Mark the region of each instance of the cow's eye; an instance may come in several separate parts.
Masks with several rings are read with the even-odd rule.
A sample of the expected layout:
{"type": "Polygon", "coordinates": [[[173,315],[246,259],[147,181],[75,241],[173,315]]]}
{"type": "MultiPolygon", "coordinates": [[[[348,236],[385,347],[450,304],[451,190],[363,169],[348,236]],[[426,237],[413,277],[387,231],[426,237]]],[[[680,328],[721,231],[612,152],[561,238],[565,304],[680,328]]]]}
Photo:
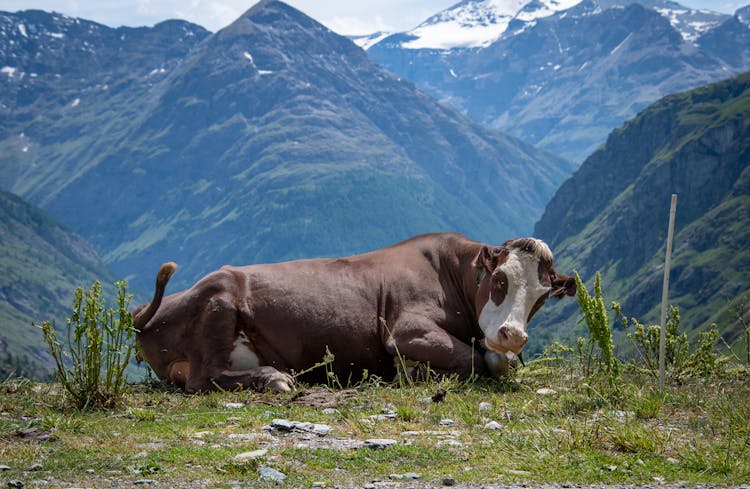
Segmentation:
{"type": "Polygon", "coordinates": [[[492,276],[492,285],[491,298],[494,303],[498,305],[502,303],[505,298],[507,294],[508,288],[508,282],[507,275],[503,271],[499,270],[494,272],[492,276]]]}

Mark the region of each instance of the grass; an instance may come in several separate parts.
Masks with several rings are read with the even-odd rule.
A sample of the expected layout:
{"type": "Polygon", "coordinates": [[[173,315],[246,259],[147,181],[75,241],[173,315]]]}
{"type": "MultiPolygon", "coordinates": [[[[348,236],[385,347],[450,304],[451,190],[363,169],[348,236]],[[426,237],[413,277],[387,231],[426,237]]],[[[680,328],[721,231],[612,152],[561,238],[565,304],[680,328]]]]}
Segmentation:
{"type": "Polygon", "coordinates": [[[324,387],[302,387],[317,399],[340,400],[332,411],[297,394],[229,392],[190,397],[156,385],[132,385],[121,409],[85,411],[72,410],[60,386],[10,378],[0,385],[0,465],[10,466],[3,478],[28,481],[54,478],[56,484],[66,483],[95,486],[149,479],[165,485],[202,484],[213,487],[231,487],[238,482],[257,482],[262,465],[285,473],[287,487],[309,487],[315,482],[325,482],[327,486],[364,484],[409,473],[420,474],[419,484],[440,484],[444,477],[454,478],[457,484],[569,482],[595,484],[678,482],[732,485],[746,483],[750,475],[750,386],[746,377],[669,387],[663,394],[655,391],[649,378],[625,377],[619,400],[600,397],[568,368],[551,369],[543,362],[532,362],[508,383],[486,380],[469,384],[449,380],[433,381],[402,389],[374,381],[340,396],[324,387]],[[282,433],[263,429],[274,417],[331,425],[332,433],[321,437],[302,432],[282,433]],[[383,449],[347,448],[368,438],[393,438],[399,444],[383,449]],[[238,462],[236,454],[261,449],[268,450],[259,458],[238,462]],[[19,436],[23,429],[54,436],[52,441],[19,436]],[[502,430],[487,430],[484,425],[492,420],[502,424],[502,430]],[[441,403],[429,399],[441,389],[447,393],[441,403]],[[542,396],[535,391],[546,386],[557,393],[542,396]],[[396,417],[378,416],[394,412],[396,417]],[[227,407],[233,402],[243,407],[227,407]],[[38,463],[36,472],[28,469],[38,463]]]}

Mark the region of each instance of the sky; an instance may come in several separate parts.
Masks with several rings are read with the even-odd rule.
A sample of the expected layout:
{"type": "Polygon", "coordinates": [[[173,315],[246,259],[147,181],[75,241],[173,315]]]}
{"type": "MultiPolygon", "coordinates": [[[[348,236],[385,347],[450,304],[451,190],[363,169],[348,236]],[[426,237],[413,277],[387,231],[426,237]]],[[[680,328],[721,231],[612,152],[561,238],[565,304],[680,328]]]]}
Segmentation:
{"type": "MultiPolygon", "coordinates": [[[[253,0],[0,0],[0,11],[15,11],[29,9],[40,9],[95,21],[112,27],[125,26],[150,26],[167,19],[183,19],[200,25],[214,32],[229,24],[257,2],[253,0]]],[[[332,30],[342,35],[367,34],[379,31],[409,31],[432,15],[458,2],[458,0],[285,0],[291,5],[325,25],[332,30]]],[[[750,0],[676,0],[681,4],[690,7],[707,9],[731,14],[738,8],[748,4],[750,0]]]]}

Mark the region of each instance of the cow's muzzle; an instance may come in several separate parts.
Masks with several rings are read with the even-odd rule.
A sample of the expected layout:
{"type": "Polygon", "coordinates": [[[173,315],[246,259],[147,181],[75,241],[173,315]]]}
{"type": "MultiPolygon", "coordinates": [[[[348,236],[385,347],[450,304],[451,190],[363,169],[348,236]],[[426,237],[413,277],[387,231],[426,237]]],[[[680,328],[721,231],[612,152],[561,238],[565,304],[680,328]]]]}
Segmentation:
{"type": "Polygon", "coordinates": [[[504,325],[499,328],[497,335],[494,339],[489,337],[485,338],[485,343],[487,348],[498,353],[502,353],[513,352],[517,357],[528,340],[528,335],[522,329],[515,327],[504,325]]]}

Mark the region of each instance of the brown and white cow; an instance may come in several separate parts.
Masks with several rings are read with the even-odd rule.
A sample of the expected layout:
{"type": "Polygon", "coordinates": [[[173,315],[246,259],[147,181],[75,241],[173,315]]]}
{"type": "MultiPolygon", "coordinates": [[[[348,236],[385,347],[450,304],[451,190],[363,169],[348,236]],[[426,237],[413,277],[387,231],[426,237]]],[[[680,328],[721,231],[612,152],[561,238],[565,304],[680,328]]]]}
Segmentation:
{"type": "Polygon", "coordinates": [[[513,239],[496,248],[484,245],[456,233],[421,235],[377,251],[339,259],[315,259],[238,267],[226,266],[206,276],[189,289],[162,298],[167,282],[177,267],[169,262],[159,269],[153,301],[132,311],[141,355],[159,377],[192,392],[239,388],[290,390],[293,383],[290,373],[301,372],[321,361],[328,350],[334,354],[331,369],[343,380],[359,378],[364,371],[388,379],[396,373],[395,357],[428,365],[433,372],[467,377],[473,373],[496,376],[509,355],[519,354],[527,340],[526,324],[548,298],[576,294],[573,278],[555,272],[552,253],[544,242],[531,238],[513,239]]]}

